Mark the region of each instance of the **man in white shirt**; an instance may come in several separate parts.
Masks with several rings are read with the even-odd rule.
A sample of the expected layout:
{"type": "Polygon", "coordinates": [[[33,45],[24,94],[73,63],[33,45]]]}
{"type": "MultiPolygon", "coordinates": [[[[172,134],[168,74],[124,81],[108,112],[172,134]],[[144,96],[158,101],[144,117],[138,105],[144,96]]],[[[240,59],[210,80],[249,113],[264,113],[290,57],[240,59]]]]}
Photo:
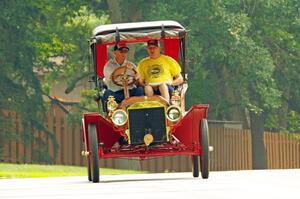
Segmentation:
{"type": "MultiPolygon", "coordinates": [[[[105,102],[106,103],[109,96],[114,96],[117,103],[119,103],[123,101],[125,97],[123,87],[117,85],[112,81],[111,76],[112,72],[116,69],[120,67],[125,66],[129,69],[136,68],[135,64],[127,60],[127,53],[130,49],[124,44],[118,44],[120,45],[115,45],[114,48],[113,55],[114,53],[114,58],[109,60],[105,65],[104,68],[104,73],[105,81],[104,81],[106,84],[108,89],[104,92],[103,98],[105,102]]],[[[134,84],[128,87],[129,91],[129,96],[143,96],[144,94],[144,90],[142,87],[138,87],[134,84]]],[[[126,75],[130,75],[133,76],[137,79],[139,78],[139,74],[130,74],[134,72],[132,70],[128,70],[126,75]]]]}

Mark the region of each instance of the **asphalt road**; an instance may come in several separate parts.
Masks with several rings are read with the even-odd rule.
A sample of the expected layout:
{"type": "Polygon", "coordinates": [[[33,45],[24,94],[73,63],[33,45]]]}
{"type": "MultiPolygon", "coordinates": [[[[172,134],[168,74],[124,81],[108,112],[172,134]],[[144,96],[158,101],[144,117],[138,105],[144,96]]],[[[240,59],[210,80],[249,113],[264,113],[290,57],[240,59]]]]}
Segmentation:
{"type": "Polygon", "coordinates": [[[92,183],[87,181],[87,177],[42,178],[28,179],[0,179],[0,199],[14,199],[18,198],[27,199],[41,199],[78,198],[82,199],[99,198],[111,199],[118,198],[142,199],[165,198],[176,198],[185,199],[189,198],[216,199],[300,199],[300,169],[291,169],[289,170],[267,170],[211,172],[209,179],[205,180],[201,178],[193,178],[191,173],[144,174],[126,175],[101,176],[101,183],[92,183]]]}

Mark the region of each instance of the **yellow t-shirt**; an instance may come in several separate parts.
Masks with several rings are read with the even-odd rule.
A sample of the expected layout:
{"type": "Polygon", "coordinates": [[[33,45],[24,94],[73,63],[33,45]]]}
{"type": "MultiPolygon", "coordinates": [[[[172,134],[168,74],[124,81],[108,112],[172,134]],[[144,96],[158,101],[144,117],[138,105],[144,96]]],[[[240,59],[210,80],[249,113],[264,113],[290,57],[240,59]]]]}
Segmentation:
{"type": "Polygon", "coordinates": [[[175,60],[171,57],[165,55],[161,55],[161,56],[155,59],[152,59],[148,57],[140,61],[137,67],[137,71],[140,73],[140,77],[142,81],[144,81],[147,86],[147,84],[152,85],[158,85],[162,83],[172,84],[173,78],[179,75],[181,71],[181,69],[179,65],[176,60],[175,60]]]}

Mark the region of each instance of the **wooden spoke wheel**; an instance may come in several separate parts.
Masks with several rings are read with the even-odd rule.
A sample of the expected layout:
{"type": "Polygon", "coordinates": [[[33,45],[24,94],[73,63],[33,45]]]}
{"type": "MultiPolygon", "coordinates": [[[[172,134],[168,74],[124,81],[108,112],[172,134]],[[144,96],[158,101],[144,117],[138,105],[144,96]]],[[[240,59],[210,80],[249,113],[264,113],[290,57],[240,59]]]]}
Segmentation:
{"type": "Polygon", "coordinates": [[[206,119],[202,119],[200,122],[201,134],[201,138],[200,136],[202,147],[202,154],[200,157],[200,159],[201,175],[203,179],[207,179],[209,176],[209,133],[208,124],[206,119]]]}
{"type": "Polygon", "coordinates": [[[89,180],[93,181],[94,183],[99,182],[99,165],[98,146],[98,141],[97,136],[96,125],[94,124],[90,124],[88,125],[89,133],[89,151],[88,168],[88,172],[90,172],[89,176],[89,180]]]}

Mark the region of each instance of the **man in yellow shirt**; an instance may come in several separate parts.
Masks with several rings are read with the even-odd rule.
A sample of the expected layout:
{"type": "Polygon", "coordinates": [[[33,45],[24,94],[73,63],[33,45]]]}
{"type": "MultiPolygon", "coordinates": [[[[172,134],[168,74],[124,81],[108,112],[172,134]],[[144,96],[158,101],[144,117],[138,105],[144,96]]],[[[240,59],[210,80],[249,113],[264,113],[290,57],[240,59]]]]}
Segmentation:
{"type": "Polygon", "coordinates": [[[161,55],[159,41],[157,40],[149,40],[147,43],[147,50],[149,57],[142,59],[139,63],[137,69],[140,75],[140,83],[145,86],[145,94],[148,96],[152,96],[155,94],[160,95],[168,101],[170,100],[170,93],[174,90],[173,86],[177,86],[183,82],[183,78],[181,74],[181,69],[179,65],[176,60],[169,56],[161,55]]]}

